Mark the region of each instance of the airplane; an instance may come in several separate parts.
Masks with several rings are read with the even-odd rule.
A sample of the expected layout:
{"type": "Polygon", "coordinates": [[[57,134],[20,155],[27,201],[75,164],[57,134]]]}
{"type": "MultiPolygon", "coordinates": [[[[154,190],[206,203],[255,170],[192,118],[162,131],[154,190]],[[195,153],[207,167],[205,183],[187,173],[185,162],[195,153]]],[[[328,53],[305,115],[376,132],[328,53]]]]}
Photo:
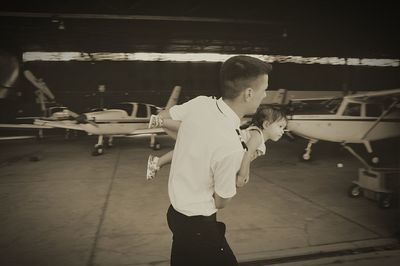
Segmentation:
{"type": "MultiPolygon", "coordinates": [[[[120,136],[147,135],[151,135],[150,143],[150,147],[156,150],[160,148],[160,144],[156,142],[155,137],[158,134],[166,134],[162,128],[148,129],[148,123],[151,115],[159,113],[163,108],[150,104],[134,102],[123,102],[109,108],[91,112],[85,113],[79,115],[68,110],[64,113],[71,118],[66,120],[58,121],[44,118],[40,119],[35,119],[34,125],[56,128],[61,128],[85,131],[89,135],[98,135],[98,140],[94,147],[92,154],[94,156],[103,154],[105,144],[110,147],[114,137],[120,136]],[[104,138],[108,138],[108,142],[104,143],[104,138]]],[[[165,109],[168,109],[177,103],[181,90],[181,86],[175,86],[166,105],[165,109]]]]}
{"type": "Polygon", "coordinates": [[[288,106],[289,110],[292,114],[288,115],[288,122],[287,129],[294,134],[300,136],[309,140],[305,152],[301,155],[301,159],[308,162],[311,158],[312,145],[321,140],[341,143],[345,145],[349,143],[363,143],[367,151],[371,156],[371,160],[373,164],[379,163],[379,157],[373,155],[373,151],[371,143],[373,141],[396,137],[400,136],[400,89],[390,89],[392,90],[373,91],[353,94],[340,97],[328,98],[302,99],[292,99],[288,106]]]}
{"type": "Polygon", "coordinates": [[[32,124],[35,119],[43,117],[47,119],[56,120],[64,120],[69,118],[68,108],[59,104],[55,102],[55,97],[54,95],[43,80],[34,76],[30,70],[24,70],[23,73],[26,79],[30,81],[37,89],[35,92],[36,98],[37,103],[39,103],[42,116],[20,116],[15,118],[15,120],[23,123],[4,124],[0,124],[0,128],[15,129],[38,129],[38,136],[14,136],[0,137],[1,140],[15,139],[30,138],[37,138],[35,137],[43,138],[43,129],[50,129],[53,127],[45,126],[41,126],[32,124]]]}
{"type": "Polygon", "coordinates": [[[266,90],[266,96],[263,100],[261,104],[264,105],[272,105],[270,104],[278,105],[288,105],[289,102],[294,99],[317,98],[324,98],[339,97],[345,95],[346,91],[326,91],[328,90],[321,91],[317,91],[303,90],[299,91],[295,90],[289,90],[282,88],[276,90],[266,90]]]}

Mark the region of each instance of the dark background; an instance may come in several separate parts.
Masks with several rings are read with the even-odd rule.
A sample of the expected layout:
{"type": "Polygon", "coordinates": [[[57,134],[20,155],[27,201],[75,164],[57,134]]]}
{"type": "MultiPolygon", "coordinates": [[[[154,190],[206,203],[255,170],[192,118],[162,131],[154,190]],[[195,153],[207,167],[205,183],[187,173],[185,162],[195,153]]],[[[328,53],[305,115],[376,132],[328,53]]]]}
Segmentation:
{"type": "MultiPolygon", "coordinates": [[[[284,55],[355,58],[400,58],[400,38],[398,32],[399,10],[389,1],[212,1],[59,1],[52,3],[44,1],[5,1],[0,8],[0,29],[2,38],[0,50],[7,54],[18,58],[21,70],[30,69],[34,75],[43,79],[55,95],[57,101],[80,113],[99,104],[98,85],[106,85],[106,105],[121,101],[141,101],[163,106],[173,86],[179,85],[183,86],[182,102],[198,95],[218,95],[218,70],[221,63],[192,63],[131,61],[127,62],[104,61],[88,62],[32,62],[22,63],[22,53],[28,51],[127,52],[213,52],[233,54],[251,54],[284,55]],[[61,21],[65,28],[59,29],[61,21]]],[[[392,89],[400,87],[400,67],[384,67],[281,63],[273,63],[274,70],[271,76],[269,89],[357,91],[392,89]]],[[[22,109],[27,113],[38,107],[34,103],[34,87],[21,75],[9,91],[8,97],[1,100],[3,118],[12,116],[15,110],[22,109]]],[[[6,72],[8,65],[2,64],[2,71],[6,72]]]]}

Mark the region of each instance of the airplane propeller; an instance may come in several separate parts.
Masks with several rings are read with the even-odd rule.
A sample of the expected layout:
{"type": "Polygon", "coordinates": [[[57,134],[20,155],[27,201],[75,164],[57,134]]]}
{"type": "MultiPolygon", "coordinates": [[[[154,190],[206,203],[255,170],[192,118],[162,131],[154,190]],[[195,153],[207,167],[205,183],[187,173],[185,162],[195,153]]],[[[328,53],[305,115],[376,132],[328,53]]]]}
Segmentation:
{"type": "Polygon", "coordinates": [[[67,110],[68,113],[70,117],[79,123],[79,124],[84,123],[88,123],[96,127],[98,127],[98,123],[97,125],[94,121],[88,119],[86,115],[84,114],[78,114],[70,110],[67,110]]]}

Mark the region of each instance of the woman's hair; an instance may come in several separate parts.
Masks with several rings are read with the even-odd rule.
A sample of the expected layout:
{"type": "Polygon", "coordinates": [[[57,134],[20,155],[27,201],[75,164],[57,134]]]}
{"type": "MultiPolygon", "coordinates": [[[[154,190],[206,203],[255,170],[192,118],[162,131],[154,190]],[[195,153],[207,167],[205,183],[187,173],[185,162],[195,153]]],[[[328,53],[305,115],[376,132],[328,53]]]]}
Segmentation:
{"type": "Polygon", "coordinates": [[[242,126],[241,127],[242,129],[246,128],[250,126],[256,126],[260,128],[262,130],[264,129],[263,125],[264,121],[268,121],[270,125],[271,124],[277,121],[279,121],[283,119],[287,121],[286,113],[282,107],[277,105],[272,104],[270,105],[264,105],[259,107],[256,112],[253,116],[251,121],[246,123],[242,126]]]}

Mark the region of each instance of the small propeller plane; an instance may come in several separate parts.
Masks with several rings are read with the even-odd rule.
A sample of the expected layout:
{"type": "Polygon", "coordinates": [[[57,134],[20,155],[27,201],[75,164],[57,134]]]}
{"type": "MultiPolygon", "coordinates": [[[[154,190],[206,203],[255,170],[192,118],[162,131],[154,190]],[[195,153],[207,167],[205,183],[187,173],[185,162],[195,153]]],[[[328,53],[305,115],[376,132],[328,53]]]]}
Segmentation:
{"type": "Polygon", "coordinates": [[[348,143],[359,143],[364,144],[374,164],[379,163],[379,157],[375,156],[371,145],[372,141],[396,137],[400,136],[400,89],[394,89],[390,90],[374,91],[332,98],[300,99],[292,100],[289,104],[289,112],[287,129],[292,133],[310,140],[301,158],[306,161],[311,160],[311,146],[320,140],[342,143],[344,146],[348,143]]]}
{"type": "MultiPolygon", "coordinates": [[[[145,135],[151,135],[150,147],[154,149],[159,149],[161,145],[154,140],[156,135],[165,133],[163,129],[159,128],[148,129],[148,123],[151,115],[159,113],[163,108],[150,104],[134,102],[124,102],[110,108],[86,113],[79,115],[69,110],[63,111],[71,118],[66,120],[58,121],[50,119],[35,119],[34,125],[56,128],[61,128],[85,131],[90,135],[98,135],[98,140],[91,155],[101,155],[104,151],[104,137],[108,138],[106,146],[112,146],[113,137],[122,136],[145,135]]],[[[165,109],[168,109],[177,103],[181,90],[181,86],[175,86],[166,105],[165,109]]]]}

